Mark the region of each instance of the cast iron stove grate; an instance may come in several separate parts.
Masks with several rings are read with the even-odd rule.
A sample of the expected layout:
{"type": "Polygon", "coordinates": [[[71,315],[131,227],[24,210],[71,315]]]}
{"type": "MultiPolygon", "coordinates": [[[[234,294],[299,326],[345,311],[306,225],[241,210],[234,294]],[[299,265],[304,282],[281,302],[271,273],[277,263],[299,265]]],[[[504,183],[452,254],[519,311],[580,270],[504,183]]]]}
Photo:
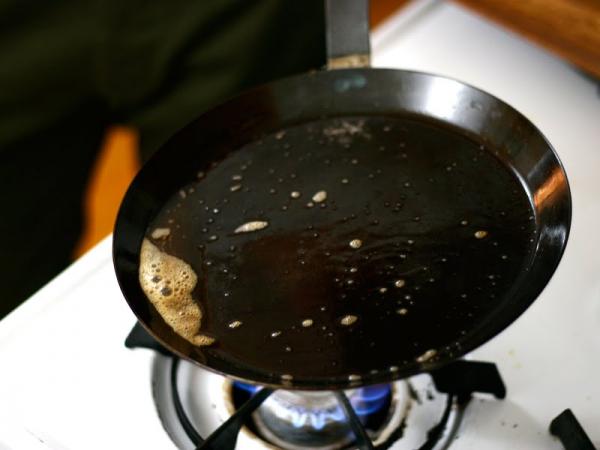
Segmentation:
{"type": "MultiPolygon", "coordinates": [[[[221,426],[205,439],[197,431],[187,416],[182,405],[176,382],[180,360],[149,335],[140,324],[136,324],[124,342],[127,348],[146,348],[154,350],[164,355],[173,357],[171,368],[170,381],[176,413],[186,433],[198,450],[218,450],[235,448],[237,437],[243,425],[249,421],[253,412],[275,391],[264,387],[251,397],[221,426]]],[[[506,388],[495,364],[487,362],[457,360],[430,373],[437,391],[448,394],[448,402],[444,416],[438,426],[429,431],[429,439],[419,450],[429,450],[435,446],[442,434],[454,399],[461,405],[466,405],[474,393],[485,393],[494,395],[498,400],[506,397],[506,388]]],[[[571,410],[566,409],[552,421],[549,431],[560,440],[566,450],[596,450],[596,449],[571,410]]],[[[343,391],[337,391],[336,396],[348,420],[355,437],[354,446],[359,450],[375,449],[361,422],[343,391]]]]}
{"type": "MultiPolygon", "coordinates": [[[[427,442],[418,450],[427,450],[434,447],[442,435],[450,409],[455,400],[460,405],[466,405],[473,393],[485,393],[494,395],[498,399],[504,398],[506,394],[505,386],[495,364],[486,362],[458,360],[430,373],[436,388],[440,393],[448,394],[448,401],[446,411],[438,426],[430,430],[427,442]]],[[[244,424],[251,420],[251,414],[275,391],[264,387],[251,397],[221,426],[205,439],[197,431],[187,416],[182,405],[176,382],[179,365],[179,358],[173,357],[170,376],[170,384],[176,413],[187,435],[199,450],[218,450],[235,448],[238,434],[244,424]]],[[[355,436],[354,447],[360,450],[375,449],[360,420],[343,391],[337,391],[335,394],[355,436]]],[[[136,324],[124,343],[129,348],[149,348],[167,356],[174,356],[150,336],[140,324],[136,324]]],[[[590,447],[570,446],[566,450],[589,450],[590,447]]]]}

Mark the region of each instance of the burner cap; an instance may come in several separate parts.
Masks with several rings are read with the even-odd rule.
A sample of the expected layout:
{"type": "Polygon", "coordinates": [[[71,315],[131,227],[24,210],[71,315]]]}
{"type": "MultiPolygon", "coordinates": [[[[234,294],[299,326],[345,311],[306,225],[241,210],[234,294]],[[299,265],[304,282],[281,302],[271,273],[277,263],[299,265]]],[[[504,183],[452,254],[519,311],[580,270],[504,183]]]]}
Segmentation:
{"type": "MultiPolygon", "coordinates": [[[[331,450],[339,449],[352,442],[354,435],[351,430],[347,418],[334,393],[329,391],[315,392],[279,390],[272,394],[257,411],[253,416],[258,432],[269,441],[283,448],[296,450],[305,449],[331,450]]],[[[346,393],[355,411],[363,424],[374,435],[388,423],[391,417],[389,413],[392,402],[392,392],[391,385],[380,385],[352,390],[346,393]]],[[[257,391],[255,387],[236,382],[233,388],[252,392],[257,391]]]]}

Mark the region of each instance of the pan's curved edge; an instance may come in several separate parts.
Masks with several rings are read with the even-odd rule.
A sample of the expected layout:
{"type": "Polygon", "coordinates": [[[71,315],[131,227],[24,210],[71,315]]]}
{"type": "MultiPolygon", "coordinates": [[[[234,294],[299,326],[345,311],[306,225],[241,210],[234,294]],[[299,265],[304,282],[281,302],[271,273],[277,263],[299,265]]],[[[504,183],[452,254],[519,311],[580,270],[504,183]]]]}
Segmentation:
{"type": "MultiPolygon", "coordinates": [[[[126,300],[142,325],[155,339],[175,354],[206,369],[233,379],[249,383],[259,384],[275,388],[300,389],[337,389],[355,387],[389,381],[393,379],[402,378],[426,371],[433,370],[446,364],[451,360],[433,360],[424,365],[415,364],[403,368],[395,374],[383,373],[377,374],[354,383],[339,379],[323,378],[322,380],[314,379],[308,382],[299,379],[289,383],[284,383],[275,378],[265,378],[263,374],[253,378],[228,373],[195,360],[176,346],[172,345],[172,341],[167,341],[149,325],[149,316],[129,299],[131,277],[127,279],[124,267],[129,266],[129,273],[134,268],[137,275],[137,262],[139,258],[139,246],[145,230],[127,231],[128,226],[136,226],[129,221],[128,212],[131,202],[136,200],[135,190],[144,176],[143,168],[136,176],[124,196],[115,224],[112,250],[114,267],[118,283],[126,300]]],[[[332,80],[350,74],[354,75],[367,72],[402,74],[456,82],[496,101],[526,120],[539,135],[553,155],[560,173],[564,179],[564,233],[553,264],[549,269],[544,281],[526,306],[510,320],[505,320],[480,335],[478,339],[468,341],[461,349],[459,357],[470,352],[500,333],[527,310],[529,306],[542,292],[554,274],[562,258],[569,238],[572,215],[572,196],[566,172],[558,154],[544,135],[527,117],[504,101],[476,87],[452,78],[418,71],[401,71],[394,69],[344,69],[333,72],[319,72],[294,76],[256,87],[234,97],[231,101],[284,86],[291,81],[328,77],[332,80]]],[[[158,153],[177,139],[180,134],[184,133],[205,117],[224,105],[221,105],[203,114],[176,133],[159,149],[158,153]]]]}

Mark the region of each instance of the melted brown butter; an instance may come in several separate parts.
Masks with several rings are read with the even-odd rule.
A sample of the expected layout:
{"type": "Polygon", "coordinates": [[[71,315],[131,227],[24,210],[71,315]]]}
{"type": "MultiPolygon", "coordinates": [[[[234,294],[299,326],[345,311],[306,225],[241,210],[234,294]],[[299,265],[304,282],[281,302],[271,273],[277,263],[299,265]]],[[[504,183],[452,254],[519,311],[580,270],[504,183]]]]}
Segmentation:
{"type": "Polygon", "coordinates": [[[215,341],[211,337],[199,334],[201,325],[202,313],[192,294],[198,279],[196,274],[189,264],[178,258],[163,252],[148,240],[144,239],[141,249],[139,276],[140,284],[145,294],[168,325],[170,325],[176,333],[195,345],[210,345],[215,341]]]}

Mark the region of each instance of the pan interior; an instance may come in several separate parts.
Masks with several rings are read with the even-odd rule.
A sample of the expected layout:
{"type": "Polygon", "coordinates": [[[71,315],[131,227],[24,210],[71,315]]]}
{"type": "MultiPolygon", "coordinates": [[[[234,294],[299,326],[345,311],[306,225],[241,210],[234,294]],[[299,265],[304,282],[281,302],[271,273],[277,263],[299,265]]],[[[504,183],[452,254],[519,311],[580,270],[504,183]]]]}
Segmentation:
{"type": "Polygon", "coordinates": [[[516,280],[532,261],[536,232],[536,218],[528,195],[515,174],[479,142],[437,123],[405,117],[368,116],[324,119],[279,130],[238,148],[198,178],[182,184],[148,226],[146,236],[156,247],[189,263],[199,279],[192,296],[202,309],[201,333],[214,338],[213,345],[197,349],[209,358],[222,360],[241,373],[258,373],[264,378],[311,380],[328,378],[358,380],[377,371],[388,371],[462,354],[461,341],[511,297],[516,280]],[[169,229],[168,237],[151,238],[155,229],[169,229]]]}

